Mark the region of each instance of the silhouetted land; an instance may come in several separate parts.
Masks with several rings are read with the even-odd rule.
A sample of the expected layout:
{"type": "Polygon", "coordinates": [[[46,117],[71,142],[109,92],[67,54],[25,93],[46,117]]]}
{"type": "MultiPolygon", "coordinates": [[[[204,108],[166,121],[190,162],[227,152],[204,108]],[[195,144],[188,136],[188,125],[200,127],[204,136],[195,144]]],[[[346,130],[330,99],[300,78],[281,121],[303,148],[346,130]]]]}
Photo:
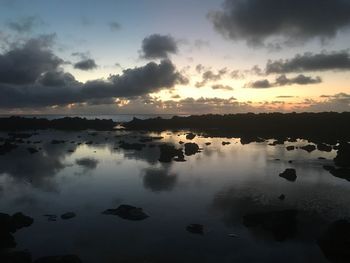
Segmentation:
{"type": "Polygon", "coordinates": [[[329,112],[323,113],[289,113],[285,114],[279,113],[267,113],[255,114],[251,113],[243,114],[217,115],[206,115],[183,117],[175,117],[168,119],[157,118],[142,120],[135,118],[131,121],[123,125],[128,129],[135,130],[166,130],[189,129],[204,131],[208,136],[242,137],[249,140],[250,135],[252,140],[257,140],[253,137],[274,138],[283,138],[287,137],[296,138],[310,138],[314,141],[321,141],[330,143],[334,143],[338,140],[348,140],[350,137],[350,112],[339,113],[329,112]]]}

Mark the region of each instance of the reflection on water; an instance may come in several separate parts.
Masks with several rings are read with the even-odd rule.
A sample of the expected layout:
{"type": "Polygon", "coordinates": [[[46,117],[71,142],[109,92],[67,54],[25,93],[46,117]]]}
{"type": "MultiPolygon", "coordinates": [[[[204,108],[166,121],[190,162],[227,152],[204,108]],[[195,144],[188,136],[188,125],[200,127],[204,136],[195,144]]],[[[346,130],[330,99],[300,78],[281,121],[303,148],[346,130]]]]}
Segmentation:
{"type": "MultiPolygon", "coordinates": [[[[11,214],[21,211],[35,219],[32,225],[14,234],[17,244],[16,250],[29,250],[34,259],[47,255],[76,254],[85,262],[328,262],[315,241],[331,222],[349,216],[350,185],[348,181],[333,176],[322,167],[331,164],[336,151],[324,152],[316,150],[310,153],[301,149],[287,150],[285,146],[303,146],[309,143],[302,140],[275,145],[270,142],[254,143],[242,145],[238,139],[196,137],[192,140],[187,140],[185,132],[156,134],[119,131],[111,132],[77,132],[43,131],[16,143],[18,147],[0,157],[0,212],[11,214]],[[186,162],[161,163],[159,145],[169,143],[181,148],[180,141],[198,143],[199,153],[185,157],[186,162]],[[284,239],[276,239],[275,230],[266,221],[264,216],[285,220],[274,211],[297,210],[295,230],[284,239]],[[102,211],[116,208],[124,203],[144,209],[150,217],[141,221],[129,221],[115,216],[103,216],[102,211]],[[185,230],[189,224],[203,224],[206,230],[204,235],[195,235],[185,230]],[[297,178],[294,182],[283,179],[278,175],[289,167],[296,170],[297,178]],[[43,215],[60,215],[73,211],[77,215],[70,220],[49,220],[43,215]],[[247,215],[254,215],[254,224],[247,224],[247,215]],[[286,195],[284,200],[278,199],[281,194],[286,195]],[[136,142],[143,147],[135,147],[136,142]],[[37,152],[27,149],[36,148],[37,152]]],[[[8,134],[2,133],[0,137],[6,138],[8,134]]],[[[284,228],[291,226],[286,224],[279,227],[284,228]]]]}

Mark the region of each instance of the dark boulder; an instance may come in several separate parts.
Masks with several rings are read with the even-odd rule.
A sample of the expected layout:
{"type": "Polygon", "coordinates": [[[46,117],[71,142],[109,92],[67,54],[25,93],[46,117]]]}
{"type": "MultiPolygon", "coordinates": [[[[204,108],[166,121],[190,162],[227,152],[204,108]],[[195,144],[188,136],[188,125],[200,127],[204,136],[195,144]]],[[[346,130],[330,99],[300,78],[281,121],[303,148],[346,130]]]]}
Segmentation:
{"type": "Polygon", "coordinates": [[[132,150],[141,151],[145,146],[146,148],[146,144],[140,143],[131,143],[121,142],[119,145],[119,147],[125,150],[132,150]]]}
{"type": "Polygon", "coordinates": [[[285,171],[279,174],[280,177],[284,178],[289,181],[294,181],[292,182],[296,181],[297,177],[296,172],[296,170],[292,168],[287,168],[285,171]]]}
{"type": "Polygon", "coordinates": [[[291,151],[295,149],[295,146],[287,146],[286,149],[287,151],[291,151]]]}
{"type": "Polygon", "coordinates": [[[186,143],[184,144],[185,148],[185,155],[188,156],[193,155],[199,152],[199,146],[195,143],[186,143]]]}
{"type": "Polygon", "coordinates": [[[342,167],[350,167],[350,143],[341,143],[339,146],[337,153],[337,155],[334,159],[335,166],[336,165],[342,167]]]}
{"type": "Polygon", "coordinates": [[[116,215],[124,219],[136,221],[143,220],[149,217],[143,210],[142,208],[138,208],[130,205],[128,205],[122,204],[124,205],[120,205],[118,208],[114,209],[108,209],[103,212],[103,214],[110,215],[116,215]]]}
{"type": "Polygon", "coordinates": [[[195,138],[197,136],[193,133],[189,133],[187,134],[186,135],[186,139],[191,140],[195,138]]]}

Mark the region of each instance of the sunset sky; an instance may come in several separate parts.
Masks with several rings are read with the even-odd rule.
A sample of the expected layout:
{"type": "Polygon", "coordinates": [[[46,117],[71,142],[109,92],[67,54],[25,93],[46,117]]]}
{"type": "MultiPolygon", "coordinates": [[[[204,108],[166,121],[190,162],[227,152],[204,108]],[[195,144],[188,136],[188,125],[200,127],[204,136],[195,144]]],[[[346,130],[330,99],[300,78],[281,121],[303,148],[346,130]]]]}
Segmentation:
{"type": "Polygon", "coordinates": [[[350,0],[150,0],[105,0],[101,1],[83,0],[0,0],[0,114],[83,114],[152,113],[188,114],[287,111],[350,111],[350,0]]]}

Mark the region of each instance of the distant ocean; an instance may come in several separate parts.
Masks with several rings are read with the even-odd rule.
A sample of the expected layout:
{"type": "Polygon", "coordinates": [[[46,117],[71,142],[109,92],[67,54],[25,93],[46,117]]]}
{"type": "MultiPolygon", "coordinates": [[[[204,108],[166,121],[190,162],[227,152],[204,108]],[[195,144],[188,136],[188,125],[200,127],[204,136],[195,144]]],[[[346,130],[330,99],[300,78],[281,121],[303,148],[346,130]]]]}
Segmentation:
{"type": "MultiPolygon", "coordinates": [[[[37,118],[45,118],[50,120],[57,119],[65,117],[80,117],[90,119],[112,119],[113,121],[120,122],[126,122],[131,121],[134,117],[140,119],[146,119],[160,117],[165,119],[169,119],[176,115],[174,114],[127,114],[95,115],[82,115],[78,114],[76,115],[16,115],[14,116],[18,116],[32,118],[36,117],[37,118]]],[[[0,117],[8,117],[13,116],[13,115],[0,115],[0,117]]],[[[189,116],[187,115],[182,115],[179,114],[175,116],[189,116]]]]}

